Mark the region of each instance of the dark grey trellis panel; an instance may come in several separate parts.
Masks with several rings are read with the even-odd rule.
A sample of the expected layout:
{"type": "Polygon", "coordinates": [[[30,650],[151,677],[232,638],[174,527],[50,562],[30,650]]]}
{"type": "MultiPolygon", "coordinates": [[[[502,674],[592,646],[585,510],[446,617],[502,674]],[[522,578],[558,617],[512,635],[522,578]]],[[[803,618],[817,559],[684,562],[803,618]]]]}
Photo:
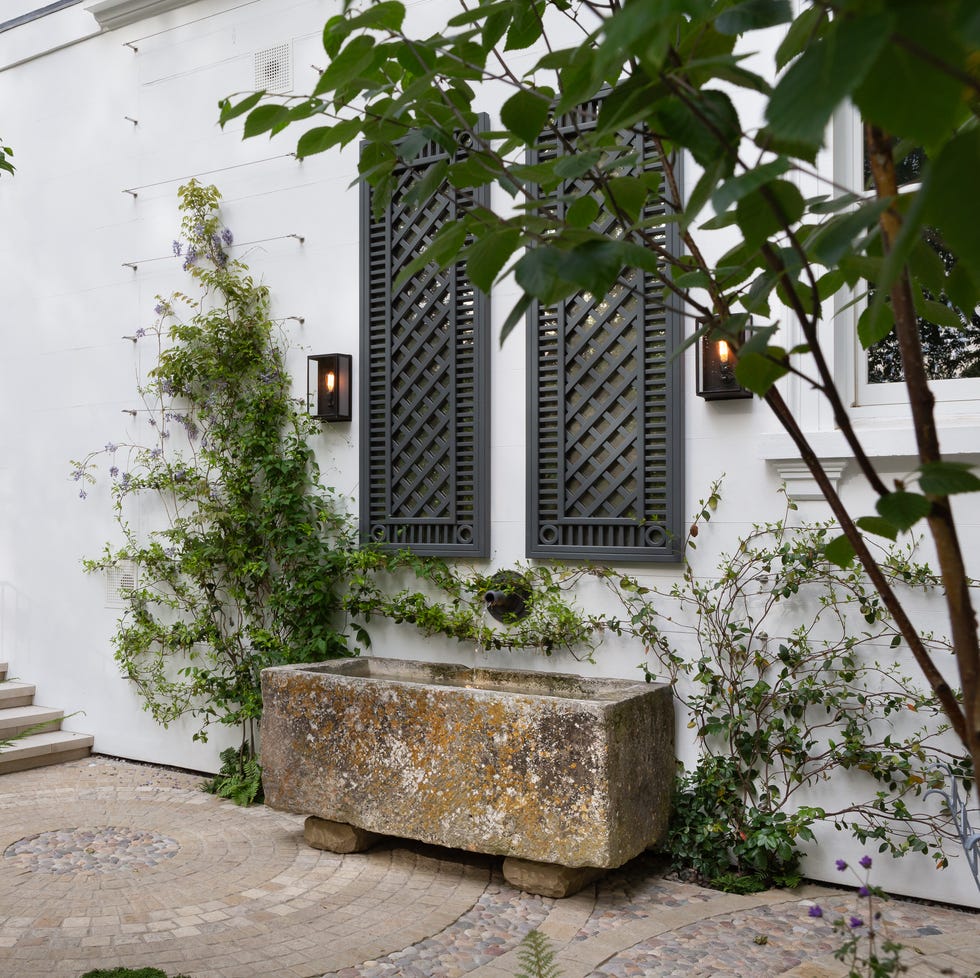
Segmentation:
{"type": "MultiPolygon", "coordinates": [[[[602,298],[580,293],[553,306],[533,305],[528,315],[528,503],[527,546],[530,557],[581,558],[628,561],[675,561],[680,559],[683,513],[683,372],[680,358],[670,359],[682,339],[682,318],[669,308],[661,276],[633,270],[602,298]]],[[[544,133],[528,162],[541,162],[570,151],[578,134],[595,127],[600,99],[582,105],[558,121],[561,134],[544,133]]],[[[628,138],[638,159],[634,169],[663,169],[651,139],[632,134],[628,138]]],[[[596,192],[588,180],[568,180],[555,191],[555,208],[560,214],[570,199],[596,192]]],[[[673,224],[659,228],[659,242],[674,253],[680,245],[673,224]]],[[[603,210],[593,227],[605,233],[614,223],[612,216],[603,210]]],[[[664,212],[662,206],[648,208],[646,218],[664,212]]]]}
{"type": "Polygon", "coordinates": [[[448,186],[414,210],[403,203],[404,194],[425,169],[449,156],[442,147],[430,142],[414,160],[399,167],[393,199],[379,219],[372,216],[372,188],[363,183],[361,202],[362,293],[361,308],[361,417],[363,426],[361,458],[361,531],[364,538],[385,547],[446,556],[486,556],[489,551],[489,301],[468,279],[461,263],[442,271],[429,265],[396,290],[392,283],[440,227],[475,205],[488,203],[488,188],[458,191],[448,186]]]}

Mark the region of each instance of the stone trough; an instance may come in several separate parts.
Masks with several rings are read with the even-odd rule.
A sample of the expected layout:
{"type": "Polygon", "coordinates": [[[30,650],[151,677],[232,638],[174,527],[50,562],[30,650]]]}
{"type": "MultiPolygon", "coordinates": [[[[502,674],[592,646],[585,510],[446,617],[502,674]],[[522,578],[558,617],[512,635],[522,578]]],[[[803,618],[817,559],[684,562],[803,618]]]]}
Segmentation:
{"type": "Polygon", "coordinates": [[[270,807],[307,815],[306,838],[311,845],[346,852],[367,848],[381,834],[503,856],[505,878],[522,889],[554,896],[568,896],[607,868],[618,867],[657,841],[666,829],[674,771],[672,692],[668,686],[524,671],[488,669],[371,657],[263,670],[262,764],[266,802],[270,807]]]}

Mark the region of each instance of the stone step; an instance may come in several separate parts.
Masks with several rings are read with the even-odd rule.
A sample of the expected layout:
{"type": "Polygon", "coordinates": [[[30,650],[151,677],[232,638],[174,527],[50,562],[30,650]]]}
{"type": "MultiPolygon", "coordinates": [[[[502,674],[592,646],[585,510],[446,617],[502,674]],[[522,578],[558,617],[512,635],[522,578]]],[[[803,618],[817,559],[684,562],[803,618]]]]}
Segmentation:
{"type": "Polygon", "coordinates": [[[0,709],[0,740],[8,739],[43,724],[51,729],[58,729],[64,716],[63,711],[39,706],[29,705],[0,709]]]}
{"type": "Polygon", "coordinates": [[[36,690],[35,686],[31,684],[13,681],[0,682],[0,710],[12,707],[29,706],[33,704],[33,697],[36,690]]]}
{"type": "Polygon", "coordinates": [[[56,730],[27,736],[13,742],[7,747],[0,747],[0,774],[10,773],[63,762],[82,759],[89,756],[95,739],[92,735],[56,730]]]}
{"type": "Polygon", "coordinates": [[[8,669],[8,664],[5,662],[0,662],[0,682],[5,681],[8,669]]]}

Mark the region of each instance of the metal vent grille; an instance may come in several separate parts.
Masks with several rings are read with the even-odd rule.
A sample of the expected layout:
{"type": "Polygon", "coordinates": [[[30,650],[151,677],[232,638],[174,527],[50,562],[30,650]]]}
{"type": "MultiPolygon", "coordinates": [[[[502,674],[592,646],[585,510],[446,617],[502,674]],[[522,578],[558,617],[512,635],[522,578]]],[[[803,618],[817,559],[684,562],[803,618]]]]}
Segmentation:
{"type": "Polygon", "coordinates": [[[291,91],[293,87],[293,64],[291,44],[284,43],[256,52],[254,56],[254,89],[275,93],[282,93],[291,91]]]}
{"type": "MultiPolygon", "coordinates": [[[[679,317],[668,311],[662,277],[634,270],[601,298],[581,292],[552,307],[534,306],[527,319],[530,369],[528,455],[529,483],[528,556],[575,558],[677,560],[682,502],[681,424],[682,412],[680,363],[670,363],[670,354],[681,338],[679,317]]],[[[594,128],[601,100],[593,100],[560,119],[561,139],[552,132],[543,135],[528,161],[532,163],[552,159],[573,149],[577,135],[594,128]]],[[[592,193],[603,204],[590,180],[568,180],[553,192],[553,209],[560,215],[570,201],[592,193]]],[[[637,155],[636,169],[650,170],[662,168],[651,139],[624,133],[621,137],[637,155]]],[[[614,226],[614,218],[603,208],[593,227],[604,234],[614,226]]],[[[658,243],[670,249],[678,246],[672,230],[661,227],[658,243]]],[[[644,216],[650,219],[665,211],[664,205],[649,207],[644,216]]]]}
{"type": "Polygon", "coordinates": [[[404,194],[426,168],[449,157],[446,151],[433,143],[397,171],[393,199],[379,219],[372,216],[372,188],[362,184],[362,415],[368,425],[362,452],[362,532],[365,538],[385,547],[410,549],[419,554],[484,555],[488,552],[489,302],[468,280],[462,263],[441,271],[433,265],[425,268],[396,290],[391,286],[401,271],[442,226],[476,204],[486,204],[486,189],[457,191],[447,185],[416,209],[403,204],[404,194]]]}
{"type": "Polygon", "coordinates": [[[138,568],[135,562],[123,560],[106,570],[106,606],[114,608],[126,607],[128,594],[138,586],[138,568]]]}

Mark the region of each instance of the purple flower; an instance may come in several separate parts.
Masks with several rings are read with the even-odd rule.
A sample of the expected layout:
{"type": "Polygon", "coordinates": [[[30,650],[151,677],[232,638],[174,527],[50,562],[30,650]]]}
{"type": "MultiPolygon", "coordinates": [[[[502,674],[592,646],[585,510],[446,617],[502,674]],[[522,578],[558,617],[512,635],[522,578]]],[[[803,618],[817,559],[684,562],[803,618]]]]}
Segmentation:
{"type": "Polygon", "coordinates": [[[862,898],[870,897],[870,889],[866,886],[861,886],[858,890],[858,896],[862,898]]]}
{"type": "Polygon", "coordinates": [[[79,498],[83,500],[87,498],[87,493],[85,489],[84,488],[79,491],[79,498]]]}
{"type": "Polygon", "coordinates": [[[863,868],[868,869],[872,866],[872,859],[869,855],[864,855],[859,861],[859,863],[863,868]]]}
{"type": "Polygon", "coordinates": [[[195,264],[198,256],[195,248],[189,246],[183,265],[184,270],[187,270],[195,264]]]}
{"type": "Polygon", "coordinates": [[[163,454],[163,450],[160,448],[155,448],[150,451],[151,458],[155,459],[160,458],[163,454]]]}
{"type": "Polygon", "coordinates": [[[233,234],[231,230],[226,227],[221,231],[221,237],[225,244],[229,247],[233,242],[233,234]]]}
{"type": "Polygon", "coordinates": [[[135,331],[135,337],[140,338],[145,337],[146,333],[145,328],[141,327],[135,331]]]}
{"type": "Polygon", "coordinates": [[[205,230],[205,225],[201,222],[197,222],[194,226],[194,234],[198,237],[203,237],[205,230]]]}
{"type": "Polygon", "coordinates": [[[835,863],[836,869],[839,871],[843,871],[847,869],[847,862],[841,859],[837,859],[835,863]]]}
{"type": "Polygon", "coordinates": [[[129,485],[131,480],[131,474],[128,472],[124,472],[121,479],[121,484],[124,488],[129,485]]]}
{"type": "Polygon", "coordinates": [[[154,308],[154,313],[159,316],[162,316],[167,313],[168,307],[163,303],[158,303],[154,308]]]}
{"type": "Polygon", "coordinates": [[[821,918],[823,915],[823,910],[818,904],[814,904],[809,907],[808,914],[810,917],[817,918],[821,918]]]}
{"type": "Polygon", "coordinates": [[[82,478],[83,474],[83,469],[79,468],[73,470],[71,474],[72,479],[77,482],[82,478]]]}
{"type": "Polygon", "coordinates": [[[861,928],[864,924],[863,919],[857,916],[849,916],[848,925],[851,929],[861,928]]]}
{"type": "Polygon", "coordinates": [[[114,478],[119,475],[119,470],[117,466],[114,465],[110,467],[109,472],[110,476],[114,478]]]}
{"type": "Polygon", "coordinates": [[[109,453],[114,453],[117,449],[117,445],[111,442],[107,442],[105,446],[105,451],[109,453]]]}
{"type": "Polygon", "coordinates": [[[172,244],[173,252],[174,256],[181,256],[182,252],[182,244],[180,241],[174,240],[172,244]]]}

